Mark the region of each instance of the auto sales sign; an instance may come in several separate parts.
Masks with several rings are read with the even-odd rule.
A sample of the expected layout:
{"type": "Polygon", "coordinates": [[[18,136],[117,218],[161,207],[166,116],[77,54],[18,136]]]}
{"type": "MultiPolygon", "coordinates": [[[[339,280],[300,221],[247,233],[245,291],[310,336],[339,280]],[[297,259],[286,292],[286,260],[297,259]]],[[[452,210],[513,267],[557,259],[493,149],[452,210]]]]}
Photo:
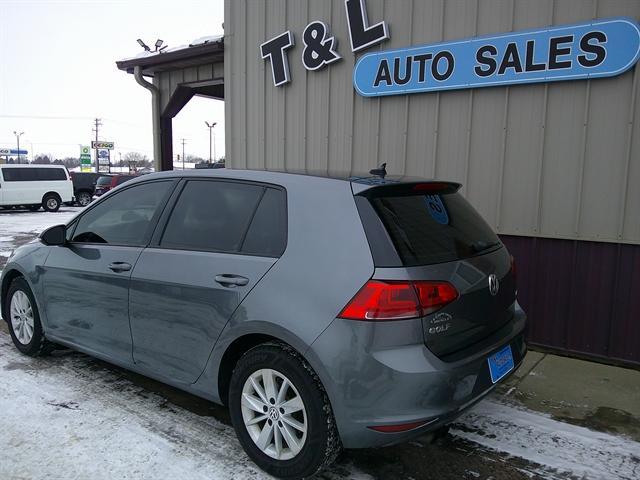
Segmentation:
{"type": "MultiPolygon", "coordinates": [[[[621,17],[595,20],[581,23],[499,34],[363,54],[356,63],[353,73],[353,87],[362,96],[370,97],[526,83],[546,82],[608,77],[618,75],[633,67],[640,55],[640,27],[635,19],[621,17]]],[[[330,25],[317,18],[307,25],[302,34],[302,63],[307,70],[316,71],[342,59],[336,38],[330,35],[330,25]]],[[[390,39],[389,27],[384,20],[370,26],[365,0],[345,0],[344,4],[352,53],[360,52],[390,39]]],[[[287,31],[259,45],[262,59],[270,61],[274,85],[282,86],[292,81],[288,65],[288,52],[295,44],[295,32],[287,31]]]]}
{"type": "Polygon", "coordinates": [[[507,84],[546,82],[615,76],[627,70],[636,63],[640,54],[640,29],[635,21],[624,18],[615,18],[579,24],[474,38],[463,40],[366,54],[360,58],[354,69],[353,80],[355,89],[363,96],[378,96],[455,89],[473,88],[507,84]]]}

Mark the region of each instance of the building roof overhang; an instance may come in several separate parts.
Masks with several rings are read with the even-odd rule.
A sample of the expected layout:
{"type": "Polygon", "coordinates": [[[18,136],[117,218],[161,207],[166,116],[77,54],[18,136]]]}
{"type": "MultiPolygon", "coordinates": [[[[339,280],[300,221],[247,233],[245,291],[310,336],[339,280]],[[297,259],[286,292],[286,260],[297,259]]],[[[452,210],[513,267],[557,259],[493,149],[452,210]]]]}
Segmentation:
{"type": "Polygon", "coordinates": [[[141,67],[143,75],[148,76],[153,76],[157,72],[173,70],[201,65],[207,63],[224,62],[224,41],[223,37],[214,37],[213,39],[202,43],[192,44],[188,46],[175,48],[165,52],[145,52],[133,58],[125,59],[116,62],[117,68],[132,74],[135,66],[141,67]]]}

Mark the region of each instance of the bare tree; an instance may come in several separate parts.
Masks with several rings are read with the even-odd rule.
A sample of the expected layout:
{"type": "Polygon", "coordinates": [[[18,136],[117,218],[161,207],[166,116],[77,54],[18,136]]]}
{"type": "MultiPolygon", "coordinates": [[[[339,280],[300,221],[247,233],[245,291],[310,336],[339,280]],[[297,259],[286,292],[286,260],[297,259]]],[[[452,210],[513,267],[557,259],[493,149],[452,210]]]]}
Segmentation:
{"type": "Polygon", "coordinates": [[[124,154],[122,160],[123,166],[128,166],[138,168],[143,168],[152,166],[152,163],[147,156],[138,152],[129,152],[124,154]]]}
{"type": "Polygon", "coordinates": [[[34,164],[51,164],[53,159],[53,156],[49,154],[41,154],[36,156],[32,162],[34,164]]]}

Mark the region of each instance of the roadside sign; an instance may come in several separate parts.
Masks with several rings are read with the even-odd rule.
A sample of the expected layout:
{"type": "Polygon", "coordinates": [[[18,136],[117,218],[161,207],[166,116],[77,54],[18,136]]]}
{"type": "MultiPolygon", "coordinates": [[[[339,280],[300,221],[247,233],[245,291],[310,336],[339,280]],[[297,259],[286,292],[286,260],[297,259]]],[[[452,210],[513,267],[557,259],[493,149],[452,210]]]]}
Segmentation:
{"type": "Polygon", "coordinates": [[[104,141],[92,141],[91,146],[92,149],[102,149],[113,150],[114,148],[114,142],[104,141]]]}
{"type": "Polygon", "coordinates": [[[1,148],[0,151],[0,155],[4,156],[11,155],[25,155],[29,154],[27,150],[20,149],[20,150],[9,148],[1,148]]]}
{"type": "Polygon", "coordinates": [[[80,156],[81,172],[91,172],[92,169],[91,164],[91,151],[89,146],[84,145],[80,147],[80,156]]]}

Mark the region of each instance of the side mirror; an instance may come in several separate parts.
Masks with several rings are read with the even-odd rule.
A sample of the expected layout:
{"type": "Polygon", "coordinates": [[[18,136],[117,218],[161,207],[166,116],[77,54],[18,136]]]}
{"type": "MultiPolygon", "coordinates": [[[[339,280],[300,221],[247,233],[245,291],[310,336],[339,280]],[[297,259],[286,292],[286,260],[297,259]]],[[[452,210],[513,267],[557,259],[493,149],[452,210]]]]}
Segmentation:
{"type": "Polygon", "coordinates": [[[52,227],[51,227],[41,233],[39,237],[42,242],[46,245],[51,246],[63,246],[66,242],[66,225],[57,225],[52,227]]]}

